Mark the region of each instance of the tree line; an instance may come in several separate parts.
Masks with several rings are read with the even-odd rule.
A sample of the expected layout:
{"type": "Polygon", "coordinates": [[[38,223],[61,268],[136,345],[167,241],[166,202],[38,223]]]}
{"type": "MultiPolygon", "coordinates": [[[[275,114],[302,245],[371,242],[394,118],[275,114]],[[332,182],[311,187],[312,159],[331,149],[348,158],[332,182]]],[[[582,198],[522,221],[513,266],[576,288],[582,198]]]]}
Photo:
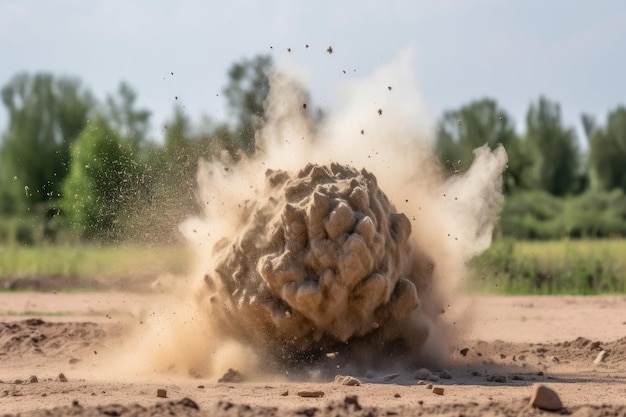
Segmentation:
{"type": "MultiPolygon", "coordinates": [[[[114,93],[99,101],[77,78],[43,73],[15,75],[1,90],[2,102],[8,114],[8,125],[0,140],[0,242],[29,243],[77,238],[102,240],[137,239],[164,242],[175,238],[177,225],[181,219],[200,210],[194,194],[197,160],[227,157],[235,161],[240,155],[255,153],[254,126],[263,116],[263,103],[269,91],[268,71],[274,63],[267,55],[235,62],[229,69],[223,90],[234,124],[206,119],[202,124],[194,124],[179,106],[164,126],[164,142],[157,143],[149,137],[151,111],[138,106],[136,92],[125,82],[114,93]]],[[[626,108],[619,106],[610,112],[604,124],[585,114],[581,118],[589,147],[586,153],[581,149],[573,127],[564,125],[559,104],[544,97],[529,105],[523,134],[518,134],[510,116],[495,100],[486,98],[443,113],[438,121],[436,152],[450,176],[463,171],[472,163],[473,149],[487,143],[491,148],[503,143],[509,155],[509,165],[505,174],[505,190],[509,197],[503,211],[500,234],[525,238],[546,238],[568,236],[613,236],[626,234],[626,201],[623,196],[626,183],[626,108]],[[599,209],[605,220],[598,221],[599,209]]]]}

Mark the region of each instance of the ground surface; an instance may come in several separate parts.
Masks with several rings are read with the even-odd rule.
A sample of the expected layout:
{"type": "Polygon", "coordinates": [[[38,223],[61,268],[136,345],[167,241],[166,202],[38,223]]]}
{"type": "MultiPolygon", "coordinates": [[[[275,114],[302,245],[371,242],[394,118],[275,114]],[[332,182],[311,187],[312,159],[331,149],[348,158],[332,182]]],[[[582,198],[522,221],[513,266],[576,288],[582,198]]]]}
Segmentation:
{"type": "Polygon", "coordinates": [[[200,416],[217,415],[362,416],[419,415],[471,416],[486,415],[530,415],[546,413],[528,406],[528,400],[536,384],[546,385],[557,392],[565,408],[561,413],[585,416],[626,415],[626,296],[583,297],[495,297],[465,298],[461,304],[473,306],[465,314],[464,337],[453,344],[448,369],[451,379],[431,375],[429,383],[445,389],[443,395],[437,395],[425,385],[418,385],[417,369],[401,369],[395,374],[365,373],[357,376],[363,384],[359,386],[341,385],[327,378],[314,382],[295,382],[283,379],[218,384],[217,379],[160,377],[130,380],[92,369],[89,364],[125,337],[129,322],[138,320],[140,306],[149,301],[149,296],[109,292],[83,293],[24,293],[0,293],[0,415],[57,416],[146,416],[151,415],[200,416]],[[324,397],[308,399],[297,394],[302,391],[323,391],[324,397]],[[608,354],[602,362],[594,365],[594,360],[603,349],[608,354]],[[157,398],[157,389],[166,389],[168,398],[157,398]],[[60,382],[60,372],[68,379],[60,382]]]}

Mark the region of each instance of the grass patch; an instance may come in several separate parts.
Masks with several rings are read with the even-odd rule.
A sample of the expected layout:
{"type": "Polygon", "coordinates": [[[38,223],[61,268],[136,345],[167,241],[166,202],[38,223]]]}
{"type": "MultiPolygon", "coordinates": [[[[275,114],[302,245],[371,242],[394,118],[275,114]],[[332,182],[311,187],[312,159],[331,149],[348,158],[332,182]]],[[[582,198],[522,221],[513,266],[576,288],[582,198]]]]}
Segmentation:
{"type": "Polygon", "coordinates": [[[470,262],[471,271],[470,290],[478,292],[509,294],[572,294],[589,295],[613,293],[626,293],[626,239],[604,240],[595,239],[583,240],[573,240],[565,239],[556,241],[523,241],[503,240],[495,242],[493,246],[470,262]]]}
{"type": "Polygon", "coordinates": [[[115,246],[54,246],[53,245],[28,247],[12,245],[0,247],[0,279],[7,278],[26,278],[51,277],[71,278],[76,277],[105,279],[110,278],[155,277],[163,273],[181,274],[186,272],[191,262],[191,254],[188,248],[181,246],[153,247],[127,245],[115,246]]]}

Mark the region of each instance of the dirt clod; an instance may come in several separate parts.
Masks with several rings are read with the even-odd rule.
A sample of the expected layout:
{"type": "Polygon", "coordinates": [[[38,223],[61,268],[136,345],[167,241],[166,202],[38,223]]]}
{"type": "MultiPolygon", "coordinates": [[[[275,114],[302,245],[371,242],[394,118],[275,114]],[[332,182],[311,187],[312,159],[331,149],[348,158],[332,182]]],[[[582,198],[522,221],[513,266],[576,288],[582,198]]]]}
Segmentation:
{"type": "Polygon", "coordinates": [[[535,385],[529,402],[530,406],[544,410],[549,411],[557,411],[562,409],[563,405],[557,393],[553,390],[543,385],[535,385]]]}
{"type": "Polygon", "coordinates": [[[308,398],[320,398],[324,396],[326,394],[322,391],[300,391],[296,393],[298,396],[308,398]]]}
{"type": "Polygon", "coordinates": [[[63,373],[59,373],[58,378],[59,381],[62,382],[68,382],[67,378],[66,377],[63,373]]]}
{"type": "Polygon", "coordinates": [[[337,383],[341,385],[354,386],[360,386],[361,384],[360,380],[352,376],[348,376],[336,375],[334,381],[337,383]]]}

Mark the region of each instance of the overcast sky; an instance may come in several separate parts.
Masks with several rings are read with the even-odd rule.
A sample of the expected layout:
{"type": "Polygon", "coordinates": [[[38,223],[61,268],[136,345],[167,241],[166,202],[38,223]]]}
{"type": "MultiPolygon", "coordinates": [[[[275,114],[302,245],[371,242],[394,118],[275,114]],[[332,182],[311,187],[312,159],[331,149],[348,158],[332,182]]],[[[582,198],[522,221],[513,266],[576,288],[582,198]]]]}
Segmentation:
{"type": "MultiPolygon", "coordinates": [[[[594,113],[603,123],[608,110],[626,102],[626,2],[619,0],[582,1],[574,0],[545,1],[467,0],[399,1],[269,0],[257,1],[145,0],[0,0],[0,84],[5,85],[15,73],[43,71],[78,76],[100,98],[114,91],[122,79],[138,91],[140,103],[153,111],[153,136],[157,138],[164,120],[171,114],[176,95],[194,119],[205,113],[216,119],[225,119],[224,100],[219,94],[226,81],[226,71],[233,61],[263,53],[271,54],[276,61],[292,60],[305,70],[315,104],[325,107],[346,77],[366,76],[407,49],[412,51],[416,81],[430,115],[435,119],[441,112],[485,96],[494,98],[511,113],[520,131],[528,104],[542,94],[561,103],[566,122],[580,128],[580,113],[594,113]],[[331,56],[325,51],[331,44],[334,51],[331,56]]],[[[4,108],[0,113],[0,130],[5,131],[7,117],[4,108]]]]}

